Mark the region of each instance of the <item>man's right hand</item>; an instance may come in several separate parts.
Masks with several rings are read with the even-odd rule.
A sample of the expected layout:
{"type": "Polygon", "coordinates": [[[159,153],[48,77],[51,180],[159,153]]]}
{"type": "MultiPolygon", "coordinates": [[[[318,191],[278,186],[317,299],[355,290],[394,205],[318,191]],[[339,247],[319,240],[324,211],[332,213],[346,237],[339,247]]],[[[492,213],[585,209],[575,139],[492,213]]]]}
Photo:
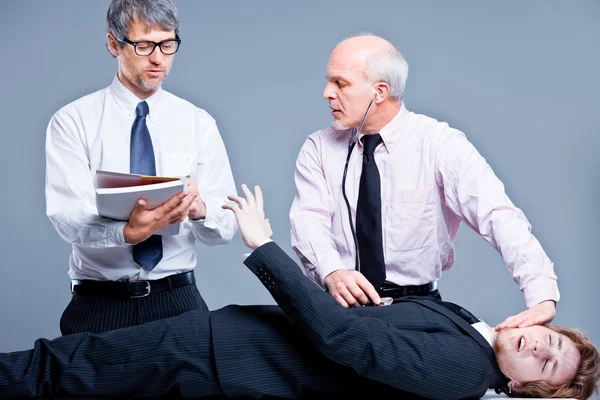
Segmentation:
{"type": "Polygon", "coordinates": [[[367,304],[370,300],[375,304],[380,304],[380,297],[373,286],[360,272],[341,269],[333,272],[326,276],[324,282],[329,292],[334,298],[339,303],[345,308],[358,306],[367,304]]]}
{"type": "Polygon", "coordinates": [[[187,216],[189,209],[197,197],[197,193],[191,193],[181,192],[172,197],[162,205],[152,210],[145,210],[146,202],[142,199],[138,199],[136,206],[132,212],[129,221],[122,231],[126,242],[132,244],[136,244],[145,240],[153,234],[171,224],[182,222],[187,216]]]}

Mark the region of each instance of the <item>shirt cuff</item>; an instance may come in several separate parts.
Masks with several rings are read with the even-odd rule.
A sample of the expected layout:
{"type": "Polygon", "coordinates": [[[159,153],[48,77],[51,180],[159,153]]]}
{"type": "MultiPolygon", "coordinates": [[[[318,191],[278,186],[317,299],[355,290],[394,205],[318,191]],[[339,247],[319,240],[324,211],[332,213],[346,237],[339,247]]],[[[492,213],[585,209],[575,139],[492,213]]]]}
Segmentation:
{"type": "Polygon", "coordinates": [[[547,300],[553,300],[558,303],[560,296],[557,284],[556,279],[547,279],[537,278],[522,290],[524,295],[526,304],[528,308],[547,300]]]}
{"type": "Polygon", "coordinates": [[[196,232],[196,237],[206,244],[212,245],[229,243],[236,231],[237,227],[234,214],[230,211],[221,209],[222,201],[210,201],[204,200],[206,207],[206,218],[197,220],[187,219],[190,224],[192,229],[196,232]]]}
{"type": "Polygon", "coordinates": [[[318,278],[318,283],[321,287],[326,288],[324,280],[328,275],[337,270],[343,269],[347,269],[343,263],[338,252],[330,252],[325,254],[318,256],[318,264],[316,267],[318,278]]]}
{"type": "MultiPolygon", "coordinates": [[[[263,246],[264,245],[273,241],[273,240],[269,238],[265,240],[257,247],[257,249],[263,246]]],[[[252,252],[248,253],[243,254],[243,260],[244,260],[252,254],[252,252]]],[[[255,252],[256,250],[256,249],[254,250],[255,252]]]]}
{"type": "Polygon", "coordinates": [[[110,232],[111,239],[117,246],[124,245],[130,245],[132,244],[126,242],[124,236],[123,232],[124,228],[127,224],[127,222],[120,221],[116,221],[114,224],[114,228],[110,232]]]}
{"type": "Polygon", "coordinates": [[[190,222],[199,227],[206,227],[210,228],[214,227],[216,219],[217,214],[213,203],[207,200],[202,199],[205,205],[206,209],[206,213],[205,218],[194,220],[187,218],[190,222]]]}

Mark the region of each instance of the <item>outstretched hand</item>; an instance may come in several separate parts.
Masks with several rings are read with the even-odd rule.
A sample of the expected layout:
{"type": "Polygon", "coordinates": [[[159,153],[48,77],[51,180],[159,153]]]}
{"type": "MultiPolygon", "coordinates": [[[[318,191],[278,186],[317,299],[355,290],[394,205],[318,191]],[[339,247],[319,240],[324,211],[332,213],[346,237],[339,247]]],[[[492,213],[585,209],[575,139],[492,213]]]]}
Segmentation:
{"type": "Polygon", "coordinates": [[[527,310],[520,313],[514,316],[509,317],[496,327],[496,331],[507,328],[522,328],[537,325],[543,325],[550,322],[554,319],[556,312],[554,300],[547,300],[533,306],[527,310]]]}
{"type": "Polygon", "coordinates": [[[268,220],[264,215],[264,204],[262,192],[259,186],[255,186],[255,194],[252,193],[244,183],[241,187],[245,197],[241,197],[236,195],[229,195],[228,199],[234,203],[225,203],[221,208],[233,211],[236,217],[237,222],[240,234],[246,246],[253,250],[259,247],[267,241],[272,235],[271,227],[268,220]]]}

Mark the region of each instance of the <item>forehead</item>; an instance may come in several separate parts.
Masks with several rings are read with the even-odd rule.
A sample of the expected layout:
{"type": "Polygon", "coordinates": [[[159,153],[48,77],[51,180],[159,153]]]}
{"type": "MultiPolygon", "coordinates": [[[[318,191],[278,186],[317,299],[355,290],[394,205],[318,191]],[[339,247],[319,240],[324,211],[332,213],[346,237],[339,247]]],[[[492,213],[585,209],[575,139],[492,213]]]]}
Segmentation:
{"type": "Polygon", "coordinates": [[[164,30],[157,26],[152,26],[145,23],[136,16],[132,21],[129,28],[128,39],[134,41],[145,40],[158,41],[175,38],[175,32],[172,30],[164,30]]]}
{"type": "Polygon", "coordinates": [[[354,80],[365,77],[365,59],[363,54],[352,52],[344,48],[337,47],[330,55],[326,69],[326,76],[328,79],[337,78],[344,78],[348,80],[354,80]]]}
{"type": "Polygon", "coordinates": [[[325,73],[327,79],[330,80],[343,79],[352,82],[360,80],[364,80],[366,77],[363,69],[358,66],[354,64],[348,64],[333,62],[330,61],[327,65],[325,73]]]}

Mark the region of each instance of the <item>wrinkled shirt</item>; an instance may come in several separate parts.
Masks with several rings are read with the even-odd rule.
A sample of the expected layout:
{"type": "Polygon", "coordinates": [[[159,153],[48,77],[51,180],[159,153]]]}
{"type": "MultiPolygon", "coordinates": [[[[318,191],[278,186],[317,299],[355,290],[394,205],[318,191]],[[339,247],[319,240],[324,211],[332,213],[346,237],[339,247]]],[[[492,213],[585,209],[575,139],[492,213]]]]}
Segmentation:
{"type": "MultiPolygon", "coordinates": [[[[431,118],[410,112],[403,105],[397,115],[379,132],[383,140],[376,149],[374,157],[381,176],[381,193],[383,242],[386,270],[386,281],[401,285],[421,285],[440,279],[442,271],[450,269],[456,259],[453,242],[462,221],[477,232],[500,253],[510,274],[523,293],[528,307],[549,299],[558,301],[559,295],[553,264],[531,231],[531,226],[522,211],[513,204],[506,194],[503,184],[463,133],[431,118]]],[[[323,287],[326,275],[340,269],[355,270],[355,248],[347,208],[342,195],[342,179],[349,143],[356,129],[338,130],[331,127],[311,134],[303,146],[297,159],[295,175],[296,193],[290,212],[290,221],[292,245],[310,278],[323,287]]],[[[349,161],[345,190],[351,207],[352,222],[354,226],[362,164],[363,148],[360,135],[349,161]]]]}

